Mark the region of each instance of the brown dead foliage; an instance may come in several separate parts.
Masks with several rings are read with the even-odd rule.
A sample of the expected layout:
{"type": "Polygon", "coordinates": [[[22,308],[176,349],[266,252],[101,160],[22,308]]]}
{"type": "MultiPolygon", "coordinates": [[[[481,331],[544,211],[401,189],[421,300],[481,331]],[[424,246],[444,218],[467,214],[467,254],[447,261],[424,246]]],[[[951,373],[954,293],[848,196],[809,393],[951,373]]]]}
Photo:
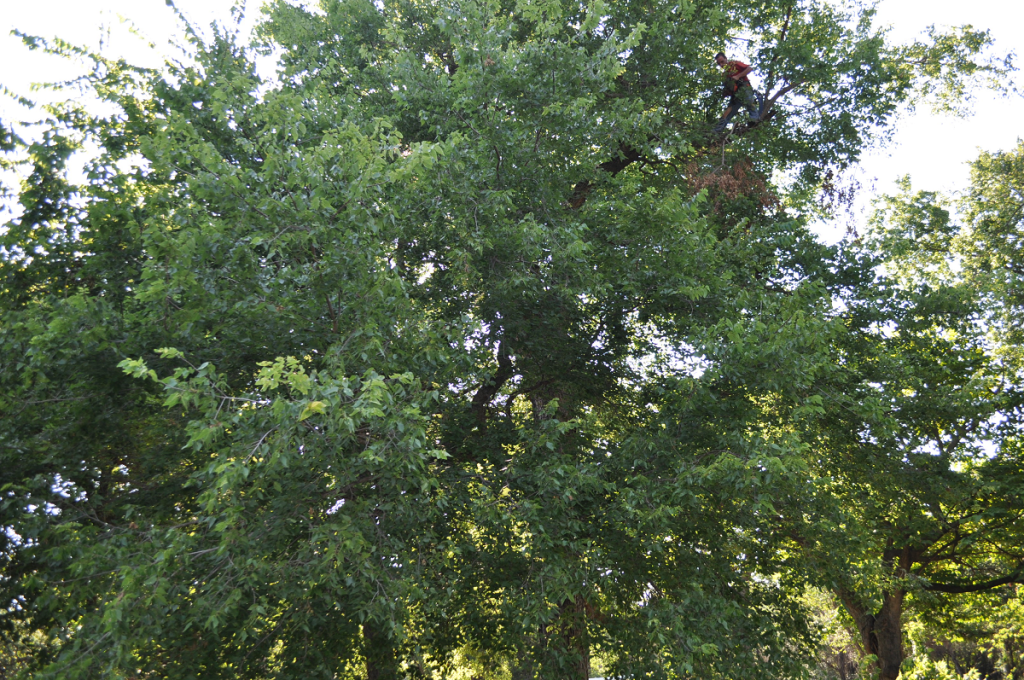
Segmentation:
{"type": "Polygon", "coordinates": [[[748,159],[739,159],[730,168],[723,165],[709,167],[696,161],[685,165],[684,172],[688,186],[694,194],[706,189],[711,208],[714,213],[720,213],[728,205],[742,198],[746,198],[764,209],[777,208],[780,201],[761,175],[753,171],[752,164],[748,159]]]}

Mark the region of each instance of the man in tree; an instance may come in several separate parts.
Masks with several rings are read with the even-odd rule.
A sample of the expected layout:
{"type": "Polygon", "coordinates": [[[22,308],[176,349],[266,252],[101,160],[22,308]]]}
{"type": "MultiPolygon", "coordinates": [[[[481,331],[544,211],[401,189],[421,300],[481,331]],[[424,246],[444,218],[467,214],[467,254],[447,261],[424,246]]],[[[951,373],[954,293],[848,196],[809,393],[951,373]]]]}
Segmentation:
{"type": "Polygon", "coordinates": [[[715,63],[725,70],[725,86],[724,91],[729,97],[728,107],[714,129],[716,133],[724,131],[729,122],[742,106],[746,108],[749,114],[751,123],[756,123],[760,121],[759,105],[748,76],[752,71],[752,67],[737,60],[728,60],[723,52],[718,52],[715,56],[715,63]]]}

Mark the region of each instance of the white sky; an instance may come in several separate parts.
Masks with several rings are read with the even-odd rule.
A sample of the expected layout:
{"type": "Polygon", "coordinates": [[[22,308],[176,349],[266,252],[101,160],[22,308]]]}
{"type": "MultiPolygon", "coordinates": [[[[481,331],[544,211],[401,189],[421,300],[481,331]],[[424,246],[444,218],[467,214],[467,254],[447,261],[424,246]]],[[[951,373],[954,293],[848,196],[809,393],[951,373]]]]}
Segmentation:
{"type": "MultiPolygon", "coordinates": [[[[20,94],[29,93],[30,83],[62,79],[72,73],[66,61],[29,52],[9,31],[14,28],[44,37],[57,36],[76,44],[103,45],[105,53],[126,55],[133,63],[159,66],[161,54],[171,53],[178,33],[176,18],[162,0],[0,0],[0,84],[20,94]],[[129,17],[140,32],[156,44],[156,50],[147,49],[145,42],[131,33],[119,17],[129,17]]],[[[864,156],[859,179],[866,188],[874,187],[876,191],[891,191],[894,179],[909,173],[916,188],[950,191],[965,186],[968,176],[967,162],[975,158],[979,149],[992,151],[1011,148],[1024,133],[1024,97],[1015,94],[1009,98],[983,93],[976,100],[973,117],[962,119],[933,115],[925,108],[900,120],[894,142],[886,148],[874,150],[864,156]]],[[[894,41],[910,41],[930,24],[953,26],[967,24],[992,30],[999,52],[1016,52],[1018,64],[1024,65],[1024,3],[1001,0],[881,0],[877,22],[892,27],[894,41]]],[[[176,4],[197,25],[205,26],[216,17],[226,21],[233,0],[178,0],[176,4]]],[[[842,226],[822,227],[822,235],[831,240],[841,235],[842,226]]],[[[12,118],[11,103],[0,100],[0,118],[12,118]]],[[[249,0],[250,12],[254,16],[261,0],[249,0]]],[[[863,194],[859,203],[862,209],[868,196],[863,194]]],[[[1017,79],[1024,85],[1024,74],[1017,79]]]]}
{"type": "MultiPolygon", "coordinates": [[[[974,160],[980,150],[990,151],[1009,150],[1024,134],[1024,97],[1019,95],[999,96],[985,91],[979,94],[974,103],[972,116],[966,119],[933,115],[925,107],[900,121],[892,144],[866,154],[861,163],[861,180],[865,187],[875,186],[878,193],[895,192],[894,181],[904,175],[910,175],[915,189],[950,191],[966,187],[969,180],[968,162],[974,160]]],[[[996,48],[1001,54],[1016,53],[1015,63],[1020,71],[1014,78],[1024,91],[1024,2],[1009,0],[882,0],[879,5],[878,24],[891,26],[893,41],[911,41],[929,25],[946,26],[972,25],[976,28],[991,30],[996,48]]],[[[834,231],[825,237],[841,236],[834,231]]]]}

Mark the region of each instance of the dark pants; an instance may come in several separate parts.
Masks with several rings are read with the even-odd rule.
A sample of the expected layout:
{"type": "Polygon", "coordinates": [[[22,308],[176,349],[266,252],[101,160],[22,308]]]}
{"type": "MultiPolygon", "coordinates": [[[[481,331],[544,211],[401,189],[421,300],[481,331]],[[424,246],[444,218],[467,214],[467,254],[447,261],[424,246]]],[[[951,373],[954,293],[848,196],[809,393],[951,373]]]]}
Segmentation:
{"type": "Polygon", "coordinates": [[[730,97],[728,106],[723,116],[716,125],[714,129],[715,132],[722,132],[741,107],[746,108],[750,117],[750,122],[757,122],[760,118],[760,106],[757,95],[749,84],[741,83],[734,94],[730,97]]]}

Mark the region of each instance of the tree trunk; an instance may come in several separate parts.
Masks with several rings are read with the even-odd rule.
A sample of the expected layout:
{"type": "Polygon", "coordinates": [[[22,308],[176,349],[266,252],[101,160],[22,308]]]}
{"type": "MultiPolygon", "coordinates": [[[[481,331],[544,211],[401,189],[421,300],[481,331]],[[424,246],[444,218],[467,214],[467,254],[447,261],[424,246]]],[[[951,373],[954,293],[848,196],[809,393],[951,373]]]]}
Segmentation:
{"type": "Polygon", "coordinates": [[[900,590],[893,593],[886,593],[883,604],[874,621],[874,634],[877,641],[877,655],[879,660],[880,674],[880,680],[896,680],[900,673],[900,668],[903,661],[901,614],[904,592],[900,590]]]}
{"type": "Polygon", "coordinates": [[[900,668],[903,661],[901,613],[905,593],[902,589],[889,593],[884,593],[882,606],[877,614],[872,614],[853,593],[841,590],[837,593],[856,623],[865,655],[874,655],[877,659],[880,680],[896,680],[900,673],[900,668]]]}
{"type": "Polygon", "coordinates": [[[588,680],[590,673],[589,644],[587,633],[587,618],[586,601],[582,595],[576,595],[575,600],[566,600],[560,607],[563,617],[569,618],[564,627],[562,634],[564,649],[569,661],[569,674],[566,680],[588,680]]]}
{"type": "Polygon", "coordinates": [[[371,622],[367,622],[362,625],[364,648],[363,652],[366,660],[366,670],[367,680],[397,680],[399,676],[399,664],[393,641],[381,627],[371,622]]]}
{"type": "Polygon", "coordinates": [[[524,680],[536,678],[538,680],[588,680],[590,673],[589,639],[587,632],[587,603],[583,595],[578,595],[572,600],[566,600],[559,605],[559,615],[557,621],[541,627],[535,644],[540,653],[536,657],[536,665],[531,661],[528,653],[520,653],[517,666],[512,673],[513,680],[524,680]]]}

